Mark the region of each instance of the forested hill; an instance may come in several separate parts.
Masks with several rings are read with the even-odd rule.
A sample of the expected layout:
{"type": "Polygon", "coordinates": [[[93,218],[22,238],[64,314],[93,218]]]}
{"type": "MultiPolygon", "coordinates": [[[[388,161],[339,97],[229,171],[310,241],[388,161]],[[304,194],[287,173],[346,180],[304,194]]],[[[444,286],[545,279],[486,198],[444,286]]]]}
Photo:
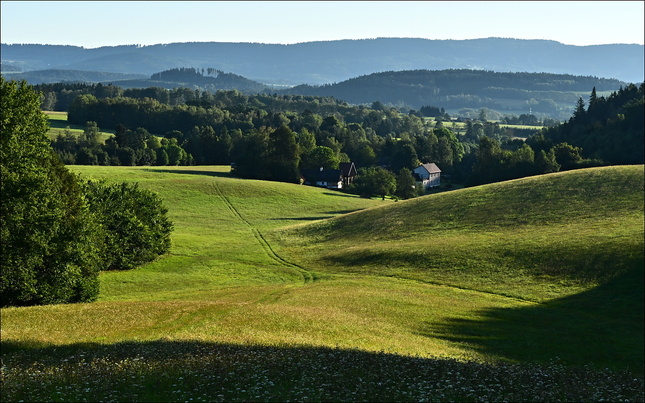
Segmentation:
{"type": "Polygon", "coordinates": [[[644,152],[645,148],[645,82],[638,86],[631,84],[607,97],[598,96],[595,87],[592,92],[587,105],[581,97],[578,102],[576,109],[569,121],[556,127],[545,129],[543,136],[546,142],[539,141],[543,144],[535,148],[547,147],[551,144],[566,142],[582,149],[587,157],[595,158],[613,164],[643,164],[645,160],[644,152]]]}
{"type": "Polygon", "coordinates": [[[23,79],[32,85],[62,83],[99,83],[116,85],[122,88],[144,88],[155,87],[169,89],[182,87],[189,88],[198,88],[205,91],[230,90],[234,89],[247,93],[257,93],[267,91],[268,86],[232,73],[227,73],[213,68],[201,69],[181,67],[155,73],[149,76],[134,74],[52,69],[32,71],[23,73],[11,72],[3,72],[2,75],[9,79],[13,78],[23,79]]]}
{"type": "Polygon", "coordinates": [[[505,72],[542,72],[611,78],[634,83],[644,81],[644,45],[620,44],[585,46],[574,46],[546,40],[524,40],[504,38],[492,38],[465,40],[434,40],[407,38],[378,38],[374,39],[313,42],[284,45],[275,44],[210,42],[161,44],[148,46],[118,46],[89,49],[72,46],[44,45],[2,45],[2,71],[28,71],[48,69],[62,69],[112,72],[150,75],[157,72],[178,67],[212,68],[232,72],[265,84],[284,84],[288,85],[333,83],[376,72],[424,69],[434,70],[453,69],[478,69],[505,72]]]}
{"type": "Polygon", "coordinates": [[[569,117],[581,93],[588,93],[589,89],[595,87],[597,91],[616,91],[627,83],[614,79],[606,79],[597,77],[542,73],[502,73],[478,70],[451,70],[438,71],[422,70],[376,73],[351,79],[338,83],[319,86],[302,85],[279,91],[279,93],[302,95],[331,96],[355,104],[369,104],[376,101],[401,107],[405,106],[418,109],[425,105],[442,107],[453,114],[463,108],[487,108],[509,114],[538,113],[561,119],[569,117]]]}

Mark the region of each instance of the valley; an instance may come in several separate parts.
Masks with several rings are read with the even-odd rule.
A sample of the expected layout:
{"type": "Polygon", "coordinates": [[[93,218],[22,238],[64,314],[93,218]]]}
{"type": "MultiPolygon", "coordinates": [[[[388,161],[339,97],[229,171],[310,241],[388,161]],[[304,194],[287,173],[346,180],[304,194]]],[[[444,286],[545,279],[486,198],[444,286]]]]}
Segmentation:
{"type": "MultiPolygon", "coordinates": [[[[43,399],[57,389],[62,400],[84,400],[90,397],[82,391],[90,384],[93,399],[158,400],[173,396],[213,401],[250,400],[272,397],[300,400],[352,399],[352,392],[364,400],[418,400],[432,396],[443,401],[478,398],[552,401],[556,396],[531,387],[518,391],[511,382],[537,370],[559,385],[565,377],[572,383],[593,379],[584,396],[615,399],[618,394],[636,400],[642,391],[642,373],[635,384],[624,372],[639,374],[643,363],[643,166],[583,169],[475,187],[397,202],[362,198],[338,192],[292,184],[233,178],[226,166],[146,167],[70,166],[72,171],[87,177],[134,181],[159,193],[170,208],[169,216],[175,225],[170,253],[136,270],[101,273],[101,293],[98,302],[2,309],[3,397],[43,399]],[[428,377],[422,382],[402,368],[412,368],[428,377]],[[487,388],[468,391],[473,382],[482,382],[487,388]],[[441,385],[448,379],[455,383],[454,390],[441,385]]],[[[563,399],[569,386],[550,390],[563,399]]]]}

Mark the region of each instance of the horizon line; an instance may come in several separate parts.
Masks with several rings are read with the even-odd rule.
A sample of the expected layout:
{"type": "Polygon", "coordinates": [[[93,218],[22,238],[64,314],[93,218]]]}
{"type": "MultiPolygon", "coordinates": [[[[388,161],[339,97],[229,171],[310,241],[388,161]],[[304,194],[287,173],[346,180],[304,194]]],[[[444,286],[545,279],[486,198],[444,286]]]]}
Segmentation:
{"type": "Polygon", "coordinates": [[[89,50],[110,47],[148,47],[164,45],[181,44],[229,43],[234,44],[273,45],[277,45],[286,46],[325,42],[364,41],[387,39],[404,39],[434,41],[468,41],[492,39],[499,39],[523,41],[536,41],[553,42],[568,46],[584,47],[595,46],[628,45],[632,45],[645,46],[645,43],[628,43],[624,42],[616,43],[604,43],[585,45],[581,45],[569,44],[553,39],[536,38],[530,39],[525,38],[501,37],[492,36],[490,37],[483,37],[464,39],[434,39],[418,37],[375,37],[357,38],[335,39],[324,39],[290,43],[268,42],[240,41],[183,41],[145,44],[137,43],[107,45],[89,46],[70,44],[19,42],[10,43],[2,42],[1,45],[20,45],[25,46],[29,45],[52,46],[62,46],[77,47],[89,50]]]}

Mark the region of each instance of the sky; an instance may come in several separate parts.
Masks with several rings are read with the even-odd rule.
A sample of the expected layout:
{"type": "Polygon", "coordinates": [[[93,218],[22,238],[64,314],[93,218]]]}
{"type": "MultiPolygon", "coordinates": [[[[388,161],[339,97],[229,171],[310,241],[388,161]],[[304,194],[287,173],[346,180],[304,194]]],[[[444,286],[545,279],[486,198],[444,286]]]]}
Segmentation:
{"type": "Polygon", "coordinates": [[[68,1],[2,1],[1,5],[1,41],[6,44],[27,43],[73,45],[87,48],[132,44],[147,45],[178,42],[245,42],[290,44],[301,42],[394,37],[437,39],[471,39],[493,37],[554,40],[565,44],[582,46],[602,44],[629,43],[644,44],[644,1],[344,1],[68,1]]]}

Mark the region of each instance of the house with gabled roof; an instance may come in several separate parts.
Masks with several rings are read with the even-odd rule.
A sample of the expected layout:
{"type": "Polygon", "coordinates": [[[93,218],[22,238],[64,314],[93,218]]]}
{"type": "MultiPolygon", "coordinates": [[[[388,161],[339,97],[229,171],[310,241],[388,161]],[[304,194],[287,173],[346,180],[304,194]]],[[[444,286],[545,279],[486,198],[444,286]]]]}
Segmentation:
{"type": "Polygon", "coordinates": [[[341,162],[339,165],[343,179],[343,185],[346,187],[353,182],[357,174],[357,170],[353,162],[341,162]]]}
{"type": "Polygon", "coordinates": [[[427,190],[436,187],[440,186],[440,179],[441,171],[438,166],[434,163],[425,163],[412,170],[412,174],[417,182],[417,186],[421,186],[427,190]]]}
{"type": "Polygon", "coordinates": [[[322,167],[318,169],[305,169],[300,172],[303,179],[303,183],[307,185],[323,187],[330,189],[342,189],[344,184],[342,172],[340,169],[325,169],[322,167]]]}

